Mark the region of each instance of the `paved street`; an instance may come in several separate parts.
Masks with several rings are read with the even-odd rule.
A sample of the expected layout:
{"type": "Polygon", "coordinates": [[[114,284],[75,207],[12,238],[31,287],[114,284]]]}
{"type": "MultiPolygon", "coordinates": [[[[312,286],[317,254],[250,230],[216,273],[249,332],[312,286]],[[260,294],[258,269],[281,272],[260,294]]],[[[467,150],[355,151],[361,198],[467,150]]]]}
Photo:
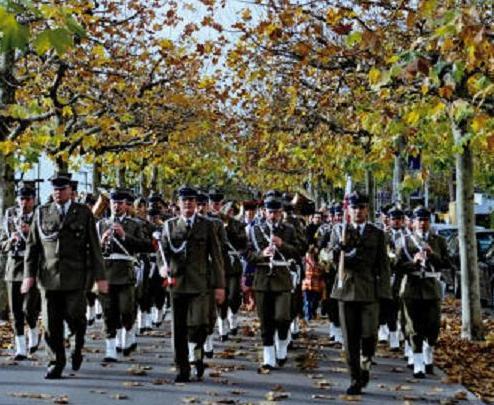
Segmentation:
{"type": "MultiPolygon", "coordinates": [[[[0,358],[0,404],[66,403],[95,405],[122,401],[126,403],[164,404],[181,403],[228,404],[269,403],[273,400],[296,404],[324,402],[346,403],[344,392],[348,384],[348,376],[339,350],[333,347],[326,336],[327,321],[318,321],[309,327],[297,344],[298,348],[290,352],[288,364],[283,368],[266,375],[257,373],[257,359],[262,350],[259,337],[246,336],[257,328],[252,317],[243,317],[244,332],[224,344],[217,343],[215,358],[209,361],[204,381],[183,385],[172,383],[175,372],[172,363],[168,322],[159,330],[138,338],[139,345],[138,352],[116,364],[106,365],[100,362],[104,348],[100,321],[90,329],[84,363],[81,370],[75,373],[66,368],[65,378],[58,381],[45,381],[43,377],[44,371],[43,350],[36,354],[36,358],[29,361],[14,363],[9,353],[3,352],[0,358]]],[[[444,376],[438,371],[435,377],[420,381],[413,380],[403,361],[381,350],[372,374],[371,382],[360,402],[365,404],[400,403],[455,403],[455,397],[460,400],[467,392],[462,386],[442,383],[444,376]]],[[[472,403],[481,403],[469,392],[466,399],[472,403]]]]}

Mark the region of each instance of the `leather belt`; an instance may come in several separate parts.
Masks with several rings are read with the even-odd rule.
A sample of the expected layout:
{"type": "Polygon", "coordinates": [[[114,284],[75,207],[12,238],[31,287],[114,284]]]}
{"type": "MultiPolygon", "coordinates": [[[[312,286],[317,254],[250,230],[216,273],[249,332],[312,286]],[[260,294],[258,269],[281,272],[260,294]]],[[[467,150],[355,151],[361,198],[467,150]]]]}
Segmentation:
{"type": "Polygon", "coordinates": [[[106,257],[105,256],[105,260],[125,261],[129,261],[133,262],[137,260],[134,257],[123,254],[117,253],[113,253],[106,257]]]}

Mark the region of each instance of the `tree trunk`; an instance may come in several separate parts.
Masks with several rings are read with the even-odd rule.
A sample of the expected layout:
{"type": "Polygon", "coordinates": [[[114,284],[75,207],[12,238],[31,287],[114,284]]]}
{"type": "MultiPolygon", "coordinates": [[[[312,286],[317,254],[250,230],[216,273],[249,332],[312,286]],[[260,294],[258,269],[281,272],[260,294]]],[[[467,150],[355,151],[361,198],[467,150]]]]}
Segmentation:
{"type": "Polygon", "coordinates": [[[366,194],[368,195],[369,201],[369,221],[374,223],[375,219],[375,200],[374,183],[374,179],[372,171],[370,169],[366,169],[365,174],[365,182],[366,194]]]}
{"type": "Polygon", "coordinates": [[[455,170],[452,170],[451,174],[449,176],[448,180],[449,200],[451,202],[456,200],[455,181],[455,170]]]}
{"type": "Polygon", "coordinates": [[[158,168],[155,164],[154,166],[153,164],[152,171],[150,182],[150,190],[156,192],[158,192],[158,168]]]}
{"type": "Polygon", "coordinates": [[[403,196],[401,186],[404,176],[404,170],[405,164],[403,156],[401,152],[405,146],[405,141],[403,136],[400,136],[396,142],[396,151],[394,161],[393,177],[392,186],[392,202],[396,204],[401,207],[403,203],[403,196]]]}
{"type": "Polygon", "coordinates": [[[121,188],[124,188],[126,185],[126,181],[125,179],[126,169],[125,167],[121,167],[118,169],[117,178],[117,186],[121,188]]]}
{"type": "MultiPolygon", "coordinates": [[[[474,198],[474,168],[473,155],[470,143],[466,142],[462,147],[462,153],[456,154],[456,195],[459,247],[461,271],[461,275],[462,337],[469,340],[483,340],[484,334],[481,312],[477,256],[477,241],[475,231],[474,198]]],[[[455,143],[460,146],[464,134],[453,122],[453,132],[455,143]]]]}
{"type": "MultiPolygon", "coordinates": [[[[14,205],[15,201],[15,175],[14,168],[8,163],[8,155],[3,154],[0,150],[0,224],[3,219],[3,214],[8,207],[14,205]]],[[[15,103],[15,88],[10,85],[13,81],[13,68],[15,60],[15,51],[11,50],[0,54],[0,107],[15,103]]],[[[0,114],[0,142],[6,140],[9,133],[9,129],[4,119],[0,114]]]]}
{"type": "Polygon", "coordinates": [[[99,162],[95,162],[93,165],[92,186],[92,191],[95,196],[99,195],[100,191],[99,190],[101,186],[102,180],[101,165],[99,162]]]}

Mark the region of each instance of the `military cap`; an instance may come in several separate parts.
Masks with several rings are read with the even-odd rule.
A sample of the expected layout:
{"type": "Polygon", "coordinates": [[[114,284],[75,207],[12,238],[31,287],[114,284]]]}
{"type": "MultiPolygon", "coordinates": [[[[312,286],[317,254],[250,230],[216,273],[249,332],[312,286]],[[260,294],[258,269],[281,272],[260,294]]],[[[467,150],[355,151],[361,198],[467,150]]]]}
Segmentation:
{"type": "Polygon", "coordinates": [[[278,198],[273,197],[269,197],[264,200],[264,207],[269,210],[280,210],[282,207],[282,201],[278,198]]]}
{"type": "Polygon", "coordinates": [[[418,206],[420,207],[415,208],[413,212],[413,217],[417,219],[430,219],[431,215],[430,211],[424,207],[422,206],[418,206]]]}
{"type": "Polygon", "coordinates": [[[199,191],[197,197],[197,202],[200,204],[207,204],[209,200],[208,194],[202,191],[199,191]]]}
{"type": "Polygon", "coordinates": [[[413,218],[413,211],[411,210],[405,210],[404,212],[404,216],[408,218],[413,218]]]}
{"type": "Polygon", "coordinates": [[[97,201],[93,194],[89,193],[85,196],[84,200],[84,204],[94,205],[96,202],[97,201]]]}
{"type": "Polygon", "coordinates": [[[70,180],[70,187],[71,187],[73,191],[77,191],[78,189],[78,181],[74,180],[70,180]]]}
{"type": "Polygon", "coordinates": [[[127,201],[131,199],[131,194],[129,190],[127,189],[119,188],[115,188],[111,190],[110,195],[110,199],[114,201],[127,201]]]}
{"type": "Polygon", "coordinates": [[[181,199],[196,199],[198,195],[197,191],[195,188],[188,186],[182,186],[178,191],[178,197],[181,199]]]}
{"type": "Polygon", "coordinates": [[[342,204],[338,203],[332,206],[332,210],[333,214],[343,214],[343,208],[342,204]]]}
{"type": "Polygon", "coordinates": [[[385,205],[380,208],[380,212],[382,215],[389,216],[389,212],[393,207],[394,206],[387,204],[389,205],[385,205]]]}
{"type": "Polygon", "coordinates": [[[156,216],[161,214],[159,209],[155,208],[151,208],[150,210],[149,208],[148,215],[151,217],[156,216]]]}
{"type": "Polygon", "coordinates": [[[72,174],[67,172],[55,172],[49,179],[55,189],[62,189],[70,185],[72,174]]]}
{"type": "Polygon", "coordinates": [[[281,199],[279,200],[283,199],[283,196],[281,192],[277,190],[270,190],[265,193],[264,198],[267,199],[273,197],[271,198],[281,199]]]}
{"type": "Polygon", "coordinates": [[[150,203],[154,203],[159,202],[164,203],[164,201],[161,194],[157,192],[153,192],[148,199],[149,204],[150,203]]]}
{"type": "Polygon", "coordinates": [[[141,205],[147,205],[147,201],[146,200],[143,196],[140,196],[134,199],[134,205],[136,208],[140,206],[141,205]]]}
{"type": "Polygon", "coordinates": [[[19,185],[18,187],[17,194],[18,197],[34,197],[36,194],[35,182],[31,181],[23,180],[19,185]]]}
{"type": "Polygon", "coordinates": [[[396,219],[405,217],[404,216],[404,212],[400,209],[396,207],[392,207],[388,212],[388,214],[391,219],[396,219]]]}
{"type": "Polygon", "coordinates": [[[256,210],[258,206],[258,202],[255,200],[246,200],[248,201],[243,201],[243,203],[242,203],[245,210],[256,210]]]}
{"type": "Polygon", "coordinates": [[[131,190],[126,190],[128,191],[128,195],[125,199],[128,204],[133,204],[134,200],[135,202],[136,197],[131,190]]]}
{"type": "Polygon", "coordinates": [[[218,189],[217,188],[213,188],[209,190],[208,194],[209,200],[216,202],[219,202],[223,200],[224,198],[224,193],[218,189]]]}
{"type": "Polygon", "coordinates": [[[369,203],[369,199],[367,195],[354,191],[350,196],[349,198],[350,206],[354,207],[363,205],[367,205],[369,203]]]}

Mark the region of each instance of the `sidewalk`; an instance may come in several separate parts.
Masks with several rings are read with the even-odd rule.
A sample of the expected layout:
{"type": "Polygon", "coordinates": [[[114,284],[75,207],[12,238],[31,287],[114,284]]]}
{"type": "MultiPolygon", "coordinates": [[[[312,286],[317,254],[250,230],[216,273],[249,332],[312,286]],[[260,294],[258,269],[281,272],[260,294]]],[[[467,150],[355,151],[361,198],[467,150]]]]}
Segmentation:
{"type": "MultiPolygon", "coordinates": [[[[95,405],[123,401],[123,403],[164,404],[200,403],[205,404],[249,404],[270,403],[275,400],[285,403],[301,404],[322,402],[347,403],[348,398],[344,394],[349,382],[347,371],[340,350],[333,347],[327,336],[328,321],[313,321],[302,339],[296,342],[298,349],[289,352],[289,361],[282,369],[266,374],[257,374],[258,358],[262,351],[259,337],[245,336],[256,323],[250,315],[242,319],[244,330],[225,344],[216,343],[215,358],[207,361],[210,367],[206,371],[204,381],[184,385],[172,384],[174,374],[170,344],[169,321],[159,330],[138,338],[139,346],[137,352],[117,363],[106,365],[101,363],[104,351],[104,342],[100,321],[89,330],[84,363],[80,371],[75,373],[66,368],[63,380],[47,381],[43,379],[45,369],[43,349],[36,354],[36,359],[15,363],[4,350],[0,355],[0,405],[62,403],[95,405]]],[[[371,374],[371,382],[359,402],[366,404],[440,403],[452,404],[464,399],[471,403],[482,403],[460,385],[447,384],[443,374],[438,369],[436,375],[424,380],[414,380],[404,361],[380,348],[377,363],[371,374]]]]}

